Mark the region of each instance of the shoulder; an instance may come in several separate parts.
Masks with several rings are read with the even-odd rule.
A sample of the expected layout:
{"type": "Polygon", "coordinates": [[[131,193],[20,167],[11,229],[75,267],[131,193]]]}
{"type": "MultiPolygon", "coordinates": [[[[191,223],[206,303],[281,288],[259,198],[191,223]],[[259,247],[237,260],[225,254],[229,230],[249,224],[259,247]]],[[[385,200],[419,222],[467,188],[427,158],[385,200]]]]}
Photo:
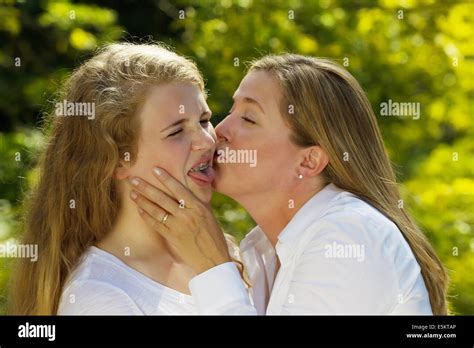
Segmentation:
{"type": "Polygon", "coordinates": [[[126,315],[143,314],[134,301],[129,297],[127,293],[118,287],[108,283],[96,280],[86,279],[88,280],[74,280],[67,285],[62,294],[58,310],[58,315],[126,315]]]}
{"type": "Polygon", "coordinates": [[[58,314],[141,314],[136,302],[131,297],[134,281],[125,275],[124,269],[120,264],[93,249],[89,249],[82,257],[78,265],[68,278],[62,292],[58,314]]]}
{"type": "Polygon", "coordinates": [[[348,300],[357,313],[389,313],[394,309],[401,298],[408,298],[415,284],[419,282],[421,275],[419,266],[409,246],[398,227],[389,219],[372,206],[352,195],[348,194],[340,196],[331,202],[324,214],[307,228],[299,244],[296,263],[295,276],[303,280],[313,273],[316,283],[332,289],[333,296],[340,292],[341,303],[348,300]]]}
{"type": "Polygon", "coordinates": [[[388,262],[394,262],[396,258],[401,256],[410,258],[414,257],[412,252],[402,233],[396,224],[371,205],[348,192],[344,192],[331,202],[325,212],[306,229],[305,234],[306,240],[304,244],[308,247],[325,246],[329,246],[323,242],[332,244],[353,245],[357,245],[369,252],[368,256],[377,256],[388,262]]]}

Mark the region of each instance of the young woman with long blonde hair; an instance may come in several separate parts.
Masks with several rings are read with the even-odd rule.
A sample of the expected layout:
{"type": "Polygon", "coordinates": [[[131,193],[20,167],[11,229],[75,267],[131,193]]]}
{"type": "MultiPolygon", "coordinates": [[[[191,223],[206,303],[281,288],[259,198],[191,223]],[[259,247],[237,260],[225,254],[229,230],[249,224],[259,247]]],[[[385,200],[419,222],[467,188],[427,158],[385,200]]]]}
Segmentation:
{"type": "Polygon", "coordinates": [[[10,310],[11,314],[32,315],[75,314],[195,314],[197,310],[188,288],[188,281],[196,275],[194,270],[179,258],[171,246],[143,222],[129,197],[131,191],[125,180],[131,176],[139,176],[158,185],[151,172],[152,166],[161,165],[168,170],[206,204],[210,201],[214,174],[210,165],[215,148],[215,132],[209,120],[211,113],[207,105],[203,79],[194,63],[157,44],[135,44],[121,43],[106,46],[75,70],[64,87],[57,101],[67,112],[57,114],[57,108],[48,116],[47,143],[39,167],[39,176],[26,209],[23,243],[38,245],[39,253],[37,262],[19,260],[12,284],[10,310]],[[85,117],[76,111],[90,104],[94,114],[85,117]]]}

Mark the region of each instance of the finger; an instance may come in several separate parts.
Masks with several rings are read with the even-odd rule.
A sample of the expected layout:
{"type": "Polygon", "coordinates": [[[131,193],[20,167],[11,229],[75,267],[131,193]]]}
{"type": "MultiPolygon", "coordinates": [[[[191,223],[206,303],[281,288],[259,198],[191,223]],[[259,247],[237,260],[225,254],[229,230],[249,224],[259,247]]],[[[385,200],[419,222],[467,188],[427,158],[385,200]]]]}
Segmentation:
{"type": "Polygon", "coordinates": [[[173,197],[177,199],[180,204],[180,207],[183,207],[184,202],[184,206],[188,206],[197,200],[194,194],[186,187],[163,169],[162,168],[154,167],[153,171],[155,175],[160,181],[173,195],[173,197]]]}
{"type": "Polygon", "coordinates": [[[166,239],[170,235],[167,233],[170,229],[165,225],[161,223],[148,214],[147,212],[141,209],[139,209],[140,216],[143,218],[147,225],[166,239]]]}
{"type": "Polygon", "coordinates": [[[166,225],[170,224],[173,216],[166,211],[149,200],[146,197],[135,191],[131,191],[131,197],[135,202],[139,208],[143,210],[152,217],[160,223],[162,223],[164,217],[167,213],[168,215],[166,222],[166,225]]]}
{"type": "Polygon", "coordinates": [[[134,189],[140,193],[145,196],[151,201],[157,205],[161,207],[172,214],[176,215],[178,211],[179,207],[179,203],[173,198],[168,195],[162,191],[141,178],[133,177],[129,181],[134,187],[134,189]]]}

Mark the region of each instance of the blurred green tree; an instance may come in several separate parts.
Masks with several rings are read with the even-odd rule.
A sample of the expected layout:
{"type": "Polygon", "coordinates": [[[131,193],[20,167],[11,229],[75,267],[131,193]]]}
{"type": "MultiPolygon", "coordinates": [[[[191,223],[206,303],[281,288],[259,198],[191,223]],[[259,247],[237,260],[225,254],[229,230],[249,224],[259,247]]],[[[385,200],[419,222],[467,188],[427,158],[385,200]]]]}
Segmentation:
{"type": "MultiPolygon", "coordinates": [[[[149,37],[175,46],[179,52],[195,59],[207,80],[209,104],[215,115],[214,124],[224,118],[232,103],[231,97],[245,73],[246,62],[267,53],[292,52],[331,58],[343,65],[358,79],[368,95],[381,126],[389,154],[395,165],[401,182],[405,208],[412,212],[450,271],[452,281],[450,300],[455,314],[474,314],[474,212],[473,111],[474,79],[474,5],[471,1],[397,0],[378,0],[263,1],[241,0],[169,1],[165,0],[125,1],[27,1],[3,0],[0,6],[0,205],[0,241],[17,236],[22,197],[35,175],[33,168],[42,143],[41,133],[36,129],[40,114],[65,76],[100,44],[120,39],[134,41],[149,37]],[[380,115],[380,104],[389,100],[421,103],[421,117],[417,120],[405,117],[384,117],[380,115]]],[[[222,195],[214,194],[213,207],[225,230],[240,240],[255,223],[237,203],[222,195]]],[[[0,262],[0,314],[5,303],[5,287],[11,261],[3,258],[0,262]]]]}

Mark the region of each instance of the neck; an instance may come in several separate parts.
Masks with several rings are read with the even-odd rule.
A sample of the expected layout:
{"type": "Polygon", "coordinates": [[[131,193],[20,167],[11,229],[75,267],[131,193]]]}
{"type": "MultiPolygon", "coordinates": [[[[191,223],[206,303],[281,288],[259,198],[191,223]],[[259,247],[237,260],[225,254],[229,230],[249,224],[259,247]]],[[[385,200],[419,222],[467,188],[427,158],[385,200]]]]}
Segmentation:
{"type": "Polygon", "coordinates": [[[112,229],[103,240],[98,243],[99,247],[109,252],[122,259],[132,261],[140,261],[162,259],[166,258],[173,259],[168,246],[164,238],[150,228],[139,214],[136,204],[128,197],[128,191],[126,194],[122,194],[122,202],[119,214],[112,229]]]}
{"type": "Polygon", "coordinates": [[[189,281],[196,275],[193,269],[186,265],[182,260],[177,257],[173,250],[160,235],[149,227],[142,218],[138,212],[136,204],[128,197],[130,190],[125,188],[126,194],[121,194],[122,202],[121,209],[114,226],[104,239],[97,243],[97,246],[122,260],[125,264],[158,283],[186,294],[190,294],[188,286],[189,281]]]}
{"type": "Polygon", "coordinates": [[[319,185],[313,188],[309,187],[302,187],[296,188],[290,192],[281,193],[276,194],[275,191],[269,192],[260,192],[257,194],[240,197],[235,198],[248,212],[263,231],[273,246],[274,248],[278,241],[278,237],[283,230],[303,205],[317,193],[323,189],[325,185],[319,185]]]}

